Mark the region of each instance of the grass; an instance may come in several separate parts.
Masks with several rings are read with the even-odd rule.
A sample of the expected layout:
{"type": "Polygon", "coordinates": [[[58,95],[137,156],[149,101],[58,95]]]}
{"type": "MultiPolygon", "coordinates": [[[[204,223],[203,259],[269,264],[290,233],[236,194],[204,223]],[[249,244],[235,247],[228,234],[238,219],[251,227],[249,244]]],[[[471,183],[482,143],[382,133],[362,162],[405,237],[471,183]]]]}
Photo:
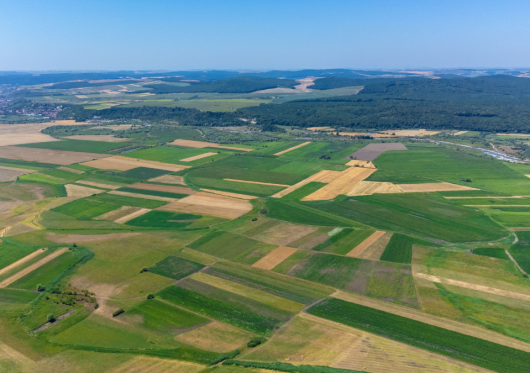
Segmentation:
{"type": "Polygon", "coordinates": [[[56,185],[63,185],[68,183],[68,181],[57,177],[36,173],[31,173],[33,174],[28,174],[19,176],[17,180],[24,182],[32,182],[49,184],[56,185]]]}
{"type": "Polygon", "coordinates": [[[73,201],[57,207],[51,210],[53,211],[70,216],[80,219],[90,219],[101,215],[119,208],[119,205],[100,202],[98,201],[83,199],[79,199],[73,201]]]}
{"type": "Polygon", "coordinates": [[[510,260],[504,249],[496,248],[476,248],[478,249],[473,249],[473,254],[484,256],[501,259],[510,260]]]}
{"type": "Polygon", "coordinates": [[[525,272],[530,273],[530,231],[522,231],[517,233],[519,240],[519,242],[511,246],[509,250],[510,253],[525,272]]]}
{"type": "Polygon", "coordinates": [[[322,243],[314,247],[313,250],[317,251],[321,251],[341,255],[345,255],[361,243],[372,234],[375,232],[372,230],[362,230],[358,229],[354,230],[349,228],[346,228],[331,237],[322,243]]]}
{"type": "Polygon", "coordinates": [[[315,209],[308,206],[289,201],[285,201],[278,199],[269,199],[266,203],[267,216],[273,218],[301,224],[327,226],[338,226],[349,227],[357,225],[355,222],[333,214],[333,212],[327,212],[315,209]]]}
{"type": "Polygon", "coordinates": [[[417,244],[427,246],[433,246],[433,243],[418,239],[408,236],[397,233],[392,235],[390,240],[380,258],[380,260],[398,263],[402,263],[409,264],[412,262],[412,257],[413,245],[417,244]]]}
{"type": "Polygon", "coordinates": [[[328,184],[317,182],[311,182],[307,184],[282,197],[282,199],[287,200],[300,200],[318,190],[328,184]]]}
{"type": "Polygon", "coordinates": [[[148,227],[166,229],[173,229],[184,228],[202,217],[198,215],[176,213],[164,211],[150,211],[150,212],[135,218],[127,222],[126,225],[141,227],[148,227]]]}
{"type": "Polygon", "coordinates": [[[179,280],[191,274],[200,270],[205,267],[204,265],[188,260],[174,256],[170,256],[159,262],[154,266],[148,269],[150,272],[177,280],[179,280]]]}
{"type": "Polygon", "coordinates": [[[217,179],[200,177],[193,177],[189,179],[189,185],[192,185],[198,188],[212,189],[235,193],[252,195],[260,197],[265,197],[270,196],[285,188],[283,187],[246,183],[243,183],[217,179]]]}
{"type": "Polygon", "coordinates": [[[0,269],[1,269],[19,260],[37,250],[37,248],[33,246],[17,245],[11,243],[5,242],[0,242],[0,269]]]}
{"type": "Polygon", "coordinates": [[[126,171],[120,172],[119,175],[120,177],[139,180],[145,180],[163,175],[170,173],[170,171],[144,167],[138,167],[126,171]]]}
{"type": "Polygon", "coordinates": [[[167,192],[141,189],[135,188],[124,187],[117,189],[120,191],[138,194],[150,195],[164,197],[180,199],[189,196],[186,194],[182,194],[167,192]]]}
{"type": "Polygon", "coordinates": [[[253,239],[229,232],[215,231],[203,237],[189,245],[190,248],[225,259],[232,260],[246,253],[256,245],[262,244],[260,242],[253,239]]]}
{"type": "Polygon", "coordinates": [[[205,318],[185,310],[155,299],[151,299],[142,302],[118,317],[134,325],[141,326],[153,332],[172,335],[181,331],[209,322],[209,320],[205,318]],[[138,318],[139,315],[141,322],[135,322],[138,318]]]}
{"type": "Polygon", "coordinates": [[[114,149],[124,146],[120,143],[113,143],[96,141],[78,140],[74,140],[70,139],[66,140],[20,145],[23,147],[45,149],[65,151],[83,152],[96,153],[109,153],[114,149]]]}
{"type": "Polygon", "coordinates": [[[34,300],[37,296],[37,294],[33,292],[24,291],[11,289],[0,289],[0,303],[28,303],[34,300]]]}
{"type": "Polygon", "coordinates": [[[132,197],[101,193],[86,200],[112,204],[120,206],[129,206],[145,208],[153,209],[167,204],[167,202],[132,197]]]}
{"type": "Polygon", "coordinates": [[[491,370],[503,373],[525,371],[530,361],[530,353],[508,347],[410,319],[371,308],[337,299],[330,298],[310,308],[307,312],[314,315],[328,319],[356,328],[436,353],[443,355],[491,370]]]}
{"type": "Polygon", "coordinates": [[[250,299],[211,286],[187,279],[180,283],[179,286],[171,286],[158,293],[157,296],[167,301],[214,319],[233,325],[242,329],[259,334],[268,334],[277,326],[288,319],[289,313],[250,299]]]}

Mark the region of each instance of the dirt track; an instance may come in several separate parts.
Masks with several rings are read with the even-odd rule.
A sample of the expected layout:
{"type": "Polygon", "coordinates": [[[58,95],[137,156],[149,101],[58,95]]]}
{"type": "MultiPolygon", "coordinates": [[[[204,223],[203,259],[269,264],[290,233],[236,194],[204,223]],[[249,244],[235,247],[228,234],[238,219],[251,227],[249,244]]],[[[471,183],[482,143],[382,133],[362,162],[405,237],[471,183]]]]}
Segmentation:
{"type": "Polygon", "coordinates": [[[7,272],[14,268],[15,268],[24,263],[39,255],[48,249],[46,248],[42,248],[32,253],[5,267],[1,269],[0,270],[0,275],[2,275],[7,272]]]}
{"type": "Polygon", "coordinates": [[[282,155],[291,151],[295,150],[311,143],[312,142],[307,142],[303,143],[280,152],[273,154],[276,156],[282,155]]]}

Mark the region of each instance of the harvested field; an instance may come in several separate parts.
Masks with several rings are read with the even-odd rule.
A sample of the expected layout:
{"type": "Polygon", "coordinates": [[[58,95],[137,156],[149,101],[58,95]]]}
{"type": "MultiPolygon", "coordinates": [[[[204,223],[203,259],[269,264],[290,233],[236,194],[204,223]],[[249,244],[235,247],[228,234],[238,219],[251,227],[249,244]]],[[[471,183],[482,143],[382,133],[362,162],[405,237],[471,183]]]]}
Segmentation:
{"type": "Polygon", "coordinates": [[[118,189],[122,186],[118,185],[105,184],[100,182],[96,182],[84,180],[80,180],[75,182],[78,184],[81,184],[88,185],[101,188],[108,189],[118,189]]]}
{"type": "Polygon", "coordinates": [[[304,143],[303,143],[285,150],[274,154],[275,155],[277,156],[282,155],[291,151],[302,147],[311,143],[312,142],[306,142],[304,143]]]}
{"type": "Polygon", "coordinates": [[[186,187],[180,187],[161,185],[142,183],[136,183],[128,186],[130,188],[147,190],[165,192],[173,193],[178,194],[188,194],[190,195],[195,193],[196,191],[190,188],[186,187]]]}
{"type": "Polygon", "coordinates": [[[100,159],[83,163],[84,165],[100,169],[107,169],[125,171],[141,167],[151,168],[176,172],[191,167],[189,166],[177,165],[153,161],[143,160],[120,156],[114,156],[104,159],[100,159]]]}
{"type": "Polygon", "coordinates": [[[237,147],[225,146],[215,143],[203,142],[201,141],[187,140],[178,139],[170,143],[167,144],[169,145],[182,146],[184,147],[199,148],[211,147],[215,148],[235,150],[240,151],[251,151],[254,149],[239,148],[237,147]]]}
{"type": "Polygon", "coordinates": [[[403,144],[399,143],[385,143],[377,144],[373,143],[367,145],[359,150],[358,150],[345,158],[344,159],[362,160],[367,161],[372,161],[385,151],[397,151],[408,150],[403,144]]]}
{"type": "Polygon", "coordinates": [[[115,223],[122,224],[127,222],[135,218],[143,215],[151,211],[151,209],[141,208],[142,209],[133,212],[129,214],[114,220],[115,223]]]}
{"type": "Polygon", "coordinates": [[[350,160],[347,164],[346,162],[346,166],[357,167],[372,168],[376,168],[374,164],[370,161],[354,160],[350,160]]]}
{"type": "Polygon", "coordinates": [[[51,261],[57,257],[68,251],[68,248],[65,248],[58,250],[53,253],[48,255],[44,258],[33,264],[4,280],[0,284],[0,288],[4,288],[25,276],[38,268],[51,261]]]}
{"type": "Polygon", "coordinates": [[[239,180],[226,178],[222,180],[228,181],[244,183],[256,184],[261,185],[279,186],[282,187],[290,187],[290,185],[280,184],[269,183],[257,182],[253,181],[239,180]]]}
{"type": "Polygon", "coordinates": [[[111,191],[107,193],[110,194],[123,196],[143,199],[156,200],[158,201],[171,202],[176,200],[173,198],[154,196],[150,195],[133,193],[118,191],[111,191]]]}
{"type": "Polygon", "coordinates": [[[73,136],[67,136],[63,138],[67,139],[82,140],[93,141],[114,142],[122,142],[130,140],[127,138],[121,138],[115,137],[112,135],[75,135],[73,136]]]}
{"type": "Polygon", "coordinates": [[[307,130],[314,131],[334,131],[334,129],[330,127],[310,127],[308,128],[307,129],[307,130]]]}
{"type": "Polygon", "coordinates": [[[397,187],[401,188],[405,193],[416,192],[428,192],[451,191],[458,191],[479,190],[475,188],[443,182],[438,183],[434,183],[412,184],[397,184],[397,187]]]}
{"type": "Polygon", "coordinates": [[[103,129],[120,130],[125,130],[129,129],[134,125],[129,125],[125,124],[123,125],[117,125],[99,126],[93,127],[90,129],[103,129]]]}
{"type": "Polygon", "coordinates": [[[38,172],[35,170],[29,170],[19,169],[11,167],[0,166],[0,182],[15,181],[18,177],[19,176],[24,175],[29,173],[38,172]]]}
{"type": "Polygon", "coordinates": [[[362,243],[357,246],[347,254],[346,255],[346,256],[351,257],[358,257],[367,249],[382,237],[384,236],[386,232],[384,231],[376,231],[362,242],[362,243]]]}
{"type": "Polygon", "coordinates": [[[503,136],[520,137],[530,137],[530,134],[524,134],[508,133],[497,133],[498,136],[503,136]]]}
{"type": "Polygon", "coordinates": [[[362,181],[345,194],[348,196],[352,196],[369,195],[381,193],[403,193],[403,190],[396,185],[392,183],[388,182],[374,182],[362,181]]]}
{"type": "Polygon", "coordinates": [[[119,366],[109,373],[168,373],[174,372],[185,373],[197,373],[205,368],[205,366],[195,363],[173,360],[143,356],[137,356],[119,366]]]}
{"type": "Polygon", "coordinates": [[[530,295],[518,293],[510,291],[498,289],[486,286],[474,284],[470,283],[436,276],[420,273],[414,273],[414,276],[433,282],[446,284],[479,291],[491,294],[498,295],[506,297],[526,301],[530,301],[530,295]]]}
{"type": "Polygon", "coordinates": [[[414,320],[478,338],[524,351],[530,352],[530,344],[487,330],[482,328],[440,317],[431,315],[412,308],[398,305],[394,303],[388,302],[351,293],[347,293],[338,291],[330,296],[332,297],[354,303],[414,320]]]}
{"type": "Polygon", "coordinates": [[[303,198],[302,201],[330,200],[341,194],[345,194],[355,187],[358,184],[377,170],[375,169],[353,167],[341,172],[339,176],[328,184],[310,195],[303,198]]]}
{"type": "Polygon", "coordinates": [[[91,188],[79,185],[73,184],[66,184],[65,187],[67,194],[68,197],[73,197],[82,198],[90,196],[94,194],[97,194],[105,192],[104,190],[91,188]]]}
{"type": "Polygon", "coordinates": [[[231,197],[240,199],[249,200],[253,199],[257,199],[260,197],[254,196],[241,194],[229,192],[220,191],[208,189],[201,188],[202,191],[215,194],[231,197]]]}
{"type": "Polygon", "coordinates": [[[400,137],[431,136],[440,133],[440,131],[430,131],[423,129],[418,130],[394,130],[384,131],[377,133],[372,134],[372,137],[376,138],[395,137],[400,137]]]}
{"type": "Polygon", "coordinates": [[[125,206],[121,206],[119,209],[113,210],[105,213],[101,215],[94,218],[96,220],[108,220],[113,221],[122,217],[130,214],[139,210],[141,208],[137,207],[125,206]]]}
{"type": "Polygon", "coordinates": [[[129,237],[140,235],[142,233],[116,233],[97,235],[76,235],[70,234],[62,235],[51,232],[46,232],[46,238],[51,241],[58,243],[67,243],[71,244],[75,243],[94,242],[98,241],[115,240],[123,239],[129,237]]]}
{"type": "Polygon", "coordinates": [[[177,201],[174,201],[162,207],[158,208],[158,210],[167,211],[188,213],[213,216],[230,219],[234,219],[243,215],[252,210],[252,205],[247,201],[239,199],[202,192],[198,192],[193,195],[189,196],[177,201]]]}
{"type": "Polygon", "coordinates": [[[0,270],[0,276],[8,272],[12,269],[17,267],[26,262],[41,254],[42,253],[48,249],[46,248],[42,248],[28,255],[9,265],[1,269],[0,270]]]}
{"type": "Polygon", "coordinates": [[[49,135],[41,133],[41,130],[59,123],[35,123],[0,125],[0,146],[17,145],[23,144],[55,141],[59,141],[59,140],[49,135]]]}
{"type": "Polygon", "coordinates": [[[232,326],[214,321],[199,328],[178,335],[173,339],[200,349],[222,353],[233,351],[235,349],[240,347],[251,339],[253,335],[245,331],[236,328],[232,326]]]}
{"type": "Polygon", "coordinates": [[[153,182],[171,184],[186,185],[182,176],[168,175],[161,175],[163,176],[156,177],[148,180],[149,182],[153,182]]]}
{"type": "Polygon", "coordinates": [[[75,169],[64,166],[61,166],[56,168],[58,169],[69,172],[77,174],[83,174],[86,172],[79,170],[75,169]]]}
{"type": "Polygon", "coordinates": [[[189,162],[204,158],[209,157],[215,155],[217,155],[217,153],[212,152],[209,152],[195,156],[186,158],[179,160],[182,162],[189,162]]]}
{"type": "Polygon", "coordinates": [[[316,231],[319,227],[302,225],[282,221],[279,223],[264,231],[253,236],[254,239],[271,244],[285,246],[289,243],[299,239],[316,231]]]}
{"type": "Polygon", "coordinates": [[[381,256],[389,242],[393,234],[394,233],[388,232],[380,238],[374,243],[366,249],[360,254],[359,254],[358,258],[363,259],[372,260],[376,261],[380,259],[381,256]]]}
{"type": "Polygon", "coordinates": [[[297,251],[297,249],[293,248],[280,246],[252,265],[252,267],[260,268],[267,270],[271,270],[286,259],[297,251]]]}
{"type": "Polygon", "coordinates": [[[281,191],[271,196],[275,198],[280,198],[294,191],[311,182],[316,182],[329,183],[338,178],[341,174],[341,172],[337,171],[323,170],[281,191]]]}
{"type": "Polygon", "coordinates": [[[470,132],[468,131],[457,131],[459,132],[455,132],[453,135],[457,136],[460,135],[470,132]]]}
{"type": "Polygon", "coordinates": [[[75,163],[90,161],[107,157],[109,155],[102,154],[78,152],[32,148],[1,146],[0,149],[0,158],[13,159],[17,160],[32,161],[63,165],[69,165],[75,163]]]}

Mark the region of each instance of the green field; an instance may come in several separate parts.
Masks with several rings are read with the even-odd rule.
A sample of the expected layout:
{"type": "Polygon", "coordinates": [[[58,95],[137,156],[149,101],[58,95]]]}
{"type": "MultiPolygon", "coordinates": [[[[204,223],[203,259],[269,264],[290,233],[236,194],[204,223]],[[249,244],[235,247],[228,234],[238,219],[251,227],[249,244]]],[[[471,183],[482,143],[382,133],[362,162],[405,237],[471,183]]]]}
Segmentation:
{"type": "Polygon", "coordinates": [[[28,144],[20,145],[24,147],[46,149],[54,150],[69,151],[79,152],[98,153],[112,153],[112,150],[123,146],[123,143],[117,143],[96,141],[78,140],[72,140],[68,139],[70,140],[65,140],[48,142],[28,144]]]}
{"type": "Polygon", "coordinates": [[[20,290],[8,289],[0,289],[0,303],[29,303],[37,297],[37,293],[25,291],[20,290]]]}
{"type": "Polygon", "coordinates": [[[150,195],[163,197],[179,199],[188,196],[187,194],[180,194],[167,192],[148,190],[135,188],[123,187],[118,189],[120,191],[131,193],[150,195]]]}
{"type": "Polygon", "coordinates": [[[524,371],[530,362],[530,353],[508,347],[413,320],[371,308],[337,299],[332,298],[320,303],[309,309],[308,313],[360,329],[439,354],[499,372],[515,372],[524,371]]]}
{"type": "Polygon", "coordinates": [[[516,232],[519,239],[519,242],[513,245],[509,250],[512,255],[520,266],[522,267],[525,272],[530,273],[530,248],[529,250],[530,242],[530,232],[526,231],[521,232],[516,232]]]}
{"type": "Polygon", "coordinates": [[[413,245],[433,246],[434,244],[430,242],[418,239],[408,236],[396,233],[397,234],[393,234],[389,242],[380,258],[380,260],[399,263],[403,263],[410,264],[412,261],[413,245]]]}
{"type": "Polygon", "coordinates": [[[185,277],[204,268],[204,265],[197,263],[184,259],[177,257],[171,256],[166,258],[149,269],[149,272],[154,273],[177,280],[185,277]]]}
{"type": "Polygon", "coordinates": [[[490,257],[494,258],[510,260],[504,249],[494,248],[476,248],[478,249],[473,249],[473,254],[490,257]]]}
{"type": "Polygon", "coordinates": [[[112,204],[120,206],[129,206],[153,209],[167,204],[167,202],[147,199],[139,198],[117,195],[103,193],[97,195],[93,197],[89,197],[86,201],[92,201],[99,202],[107,204],[112,204]]]}
{"type": "Polygon", "coordinates": [[[287,200],[296,200],[294,201],[300,200],[305,197],[320,189],[321,188],[327,184],[316,182],[311,182],[307,184],[282,197],[282,199],[287,200]]]}
{"type": "Polygon", "coordinates": [[[119,208],[119,205],[107,203],[98,201],[82,199],[79,199],[57,207],[52,210],[62,214],[68,215],[80,219],[90,219],[101,215],[119,208]]]}
{"type": "Polygon", "coordinates": [[[142,167],[138,167],[119,173],[120,177],[139,180],[145,180],[167,174],[171,172],[169,171],[152,168],[142,167]]]}
{"type": "Polygon", "coordinates": [[[358,229],[354,230],[349,228],[346,228],[334,235],[324,242],[312,248],[316,251],[321,251],[341,255],[345,255],[348,253],[372,234],[375,232],[372,230],[364,230],[358,229]]]}

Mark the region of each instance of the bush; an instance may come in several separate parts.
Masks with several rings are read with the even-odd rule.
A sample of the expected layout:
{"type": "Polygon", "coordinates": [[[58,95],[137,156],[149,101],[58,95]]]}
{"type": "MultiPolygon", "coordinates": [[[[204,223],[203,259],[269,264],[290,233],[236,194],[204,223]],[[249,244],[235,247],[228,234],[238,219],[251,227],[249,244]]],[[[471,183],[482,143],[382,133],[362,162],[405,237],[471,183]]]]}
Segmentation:
{"type": "Polygon", "coordinates": [[[114,317],[116,317],[121,314],[125,312],[124,310],[120,308],[120,309],[116,311],[111,315],[114,317]]]}
{"type": "Polygon", "coordinates": [[[155,297],[155,295],[153,294],[148,294],[147,297],[147,299],[154,299],[155,297]]]}
{"type": "Polygon", "coordinates": [[[148,268],[144,268],[139,272],[142,273],[147,272],[150,270],[148,268]]]}
{"type": "Polygon", "coordinates": [[[263,209],[259,212],[262,214],[266,214],[267,212],[267,210],[265,209],[263,209]]]}
{"type": "Polygon", "coordinates": [[[46,290],[46,288],[40,284],[37,285],[37,290],[38,292],[42,292],[46,290]]]}
{"type": "Polygon", "coordinates": [[[47,317],[48,322],[54,322],[56,319],[53,314],[48,314],[47,317]]]}
{"type": "Polygon", "coordinates": [[[247,343],[247,347],[253,348],[265,342],[266,340],[266,338],[264,337],[256,337],[252,339],[247,343]]]}

